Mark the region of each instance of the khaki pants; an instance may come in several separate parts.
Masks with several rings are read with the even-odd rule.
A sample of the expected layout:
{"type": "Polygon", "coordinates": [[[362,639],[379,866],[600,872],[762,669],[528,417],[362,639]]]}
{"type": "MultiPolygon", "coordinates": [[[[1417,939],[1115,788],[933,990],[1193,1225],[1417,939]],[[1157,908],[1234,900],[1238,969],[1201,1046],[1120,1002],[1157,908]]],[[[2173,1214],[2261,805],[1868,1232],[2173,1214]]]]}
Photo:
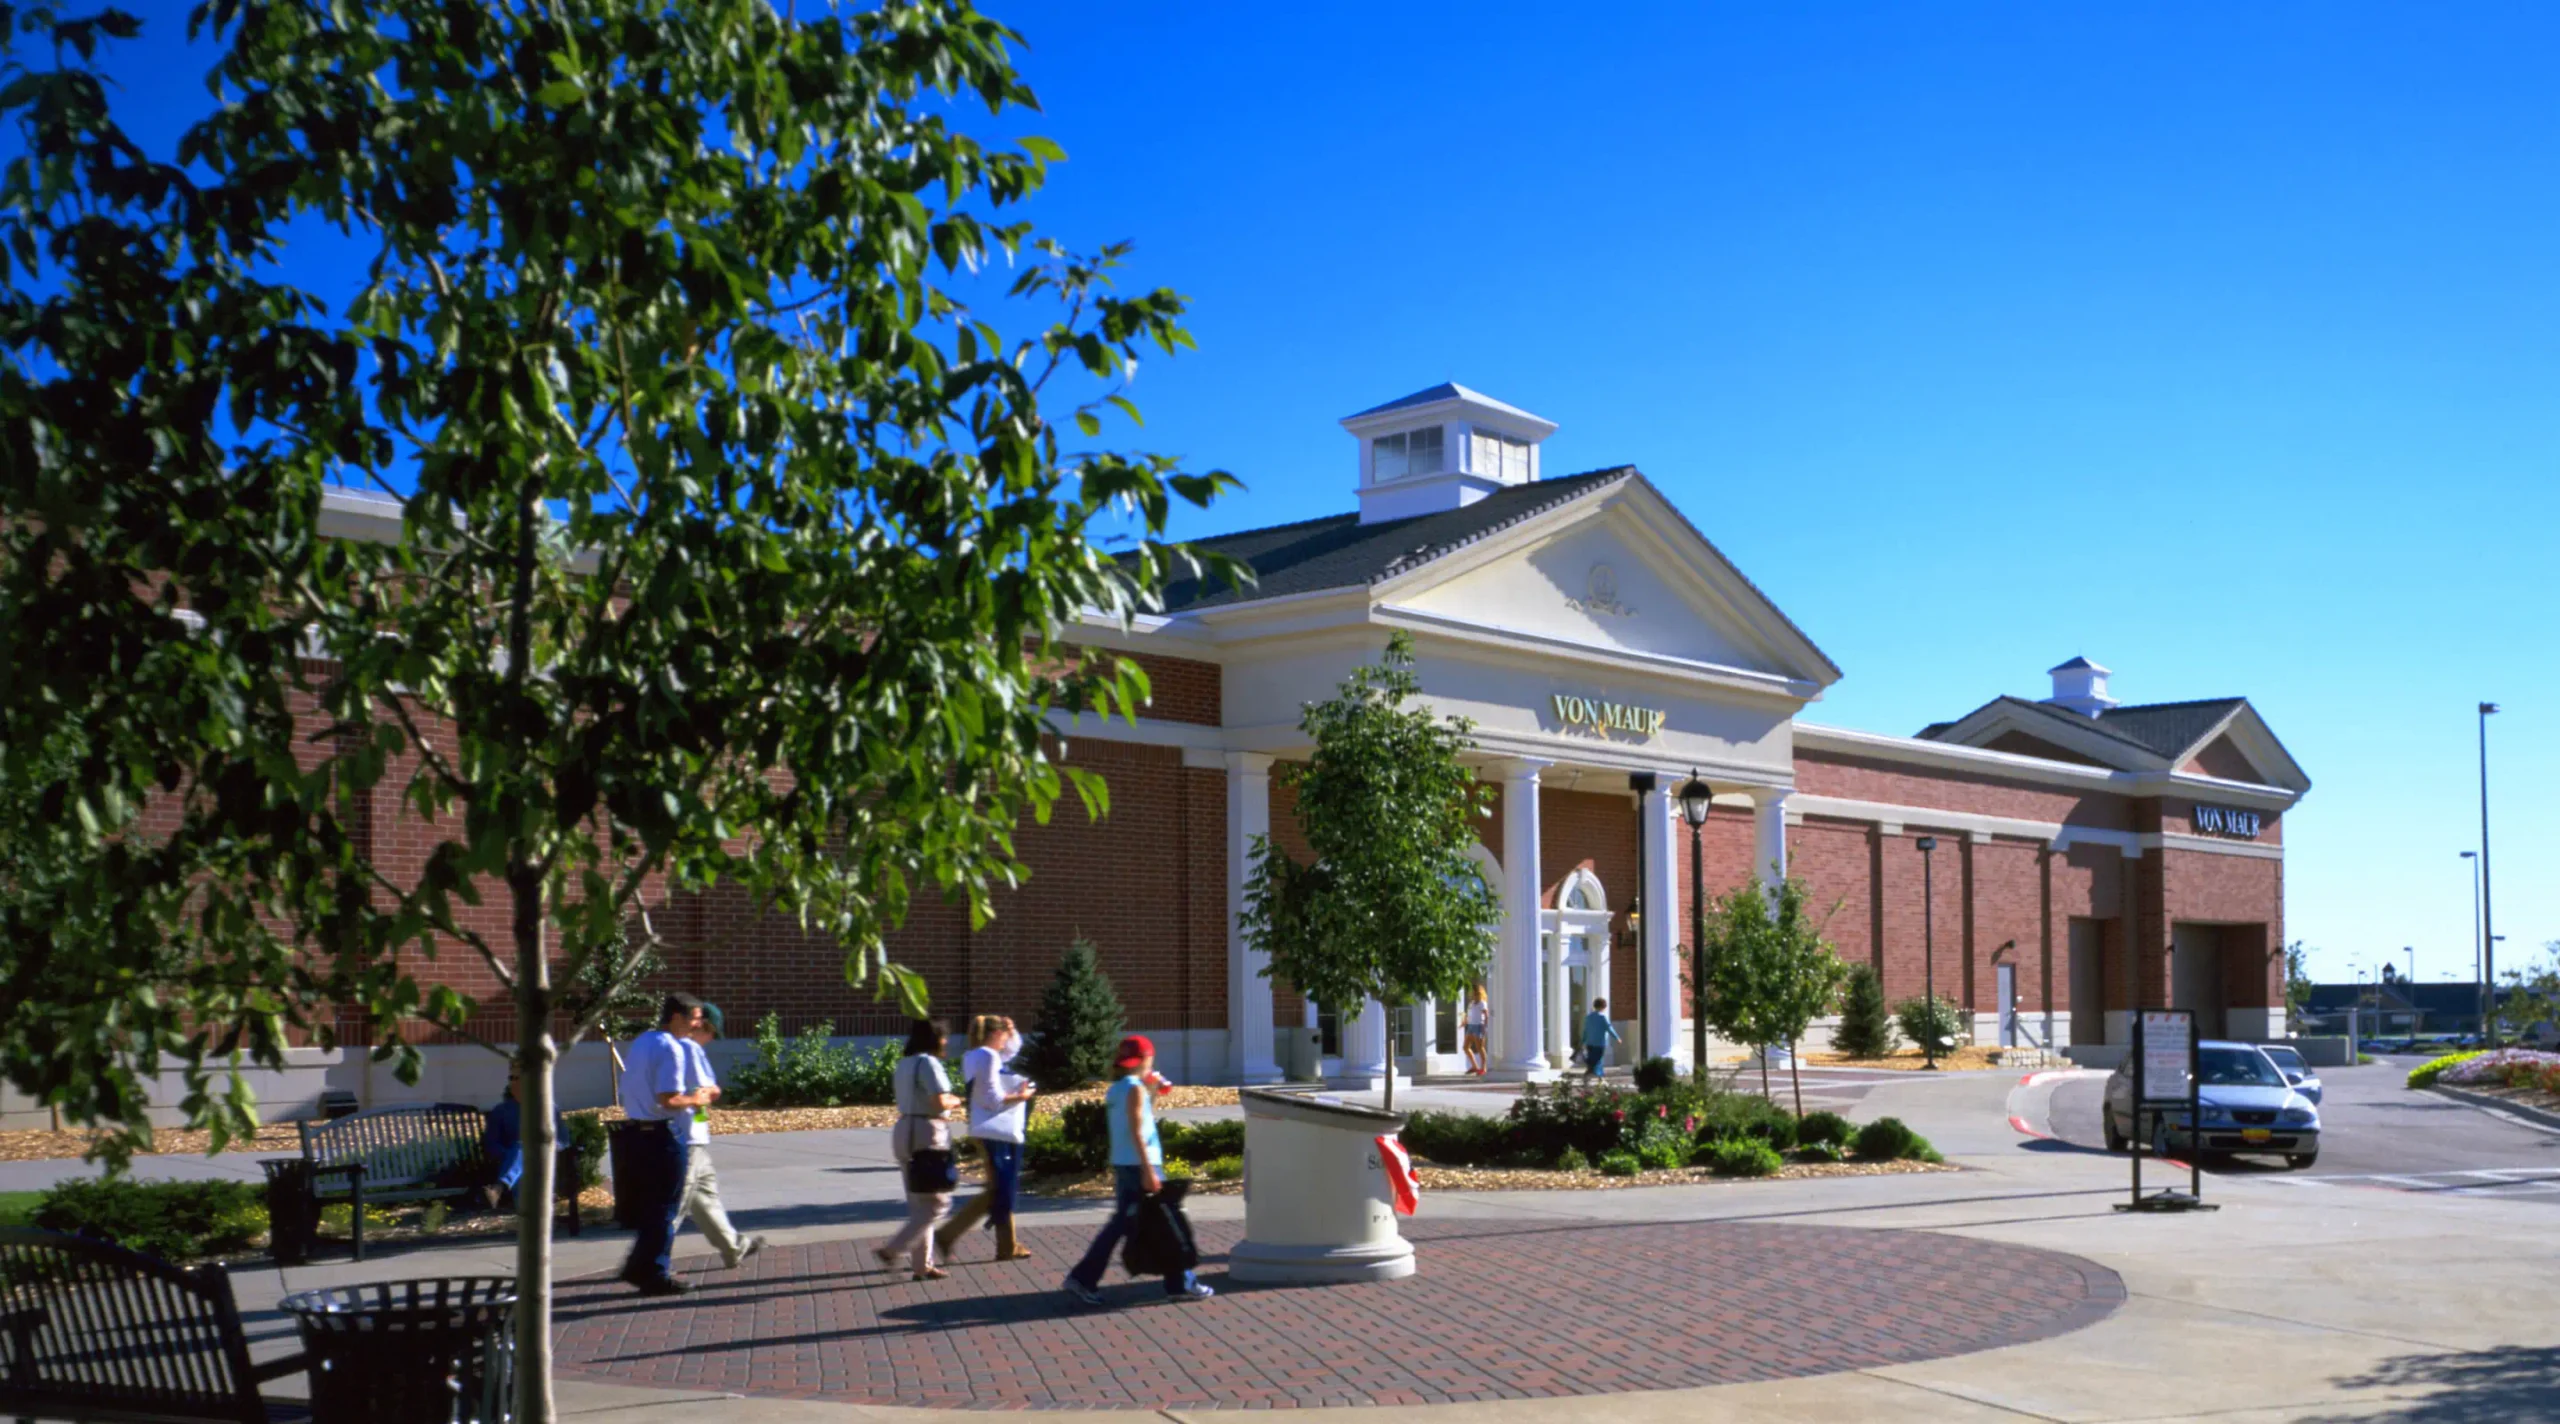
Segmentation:
{"type": "Polygon", "coordinates": [[[681,1197],[681,1211],[733,1268],[741,1258],[745,1243],[727,1215],[719,1199],[716,1173],[707,1144],[695,1142],[686,1156],[686,1168],[681,1197]]]}

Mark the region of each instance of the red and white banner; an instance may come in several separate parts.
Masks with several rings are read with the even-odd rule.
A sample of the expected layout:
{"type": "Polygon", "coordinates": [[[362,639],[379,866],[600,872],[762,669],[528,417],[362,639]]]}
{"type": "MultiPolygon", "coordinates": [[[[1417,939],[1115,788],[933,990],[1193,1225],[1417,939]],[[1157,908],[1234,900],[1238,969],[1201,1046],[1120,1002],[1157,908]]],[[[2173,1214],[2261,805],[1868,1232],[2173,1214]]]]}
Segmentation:
{"type": "Polygon", "coordinates": [[[1382,1135],[1375,1139],[1388,1180],[1393,1206],[1398,1215],[1413,1216],[1418,1209],[1419,1185],[1409,1155],[1395,1135],[1382,1135]]]}

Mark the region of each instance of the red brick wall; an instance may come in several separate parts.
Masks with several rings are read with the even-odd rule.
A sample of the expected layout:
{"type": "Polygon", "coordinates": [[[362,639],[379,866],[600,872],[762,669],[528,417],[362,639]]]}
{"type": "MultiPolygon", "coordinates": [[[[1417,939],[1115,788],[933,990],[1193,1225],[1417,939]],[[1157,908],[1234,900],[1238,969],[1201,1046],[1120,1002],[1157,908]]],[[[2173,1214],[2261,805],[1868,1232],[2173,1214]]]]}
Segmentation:
{"type": "Polygon", "coordinates": [[[1147,714],[1162,720],[1206,726],[1220,726],[1222,718],[1222,668],[1217,664],[1142,653],[1126,654],[1149,676],[1151,699],[1147,714]]]}
{"type": "Polygon", "coordinates": [[[1610,1000],[1613,1017],[1633,1018],[1638,992],[1639,957],[1627,936],[1627,908],[1642,889],[1638,871],[1639,831],[1636,802],[1630,794],[1544,789],[1539,799],[1541,907],[1558,909],[1564,882],[1577,870],[1588,870],[1601,884],[1611,916],[1610,980],[1598,993],[1610,1000]]]}
{"type": "Polygon", "coordinates": [[[1799,750],[1796,763],[1799,790],[1807,794],[2113,829],[2126,827],[2125,798],[2103,793],[2079,792],[1996,777],[1882,763],[1799,750]]]}

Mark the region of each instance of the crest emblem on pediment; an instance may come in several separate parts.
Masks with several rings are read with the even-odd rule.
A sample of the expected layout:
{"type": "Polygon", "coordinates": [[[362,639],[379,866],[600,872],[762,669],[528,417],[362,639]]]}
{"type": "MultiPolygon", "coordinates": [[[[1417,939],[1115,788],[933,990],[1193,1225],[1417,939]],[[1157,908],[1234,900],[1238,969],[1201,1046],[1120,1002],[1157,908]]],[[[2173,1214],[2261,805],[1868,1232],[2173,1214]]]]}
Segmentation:
{"type": "Polygon", "coordinates": [[[1585,598],[1566,600],[1569,606],[1581,612],[1630,618],[1636,609],[1619,601],[1617,573],[1609,563],[1599,562],[1592,565],[1587,575],[1585,598]]]}

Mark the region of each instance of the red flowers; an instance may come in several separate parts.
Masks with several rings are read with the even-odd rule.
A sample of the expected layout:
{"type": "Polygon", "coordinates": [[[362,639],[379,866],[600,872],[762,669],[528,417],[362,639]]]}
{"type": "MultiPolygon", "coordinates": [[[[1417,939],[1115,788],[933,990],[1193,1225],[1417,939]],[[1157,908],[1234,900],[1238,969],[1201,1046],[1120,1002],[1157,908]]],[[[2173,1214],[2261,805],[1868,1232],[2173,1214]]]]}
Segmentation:
{"type": "Polygon", "coordinates": [[[1626,1115],[1623,1109],[1612,1110],[1611,1117],[1613,1123],[1623,1124],[1626,1115]]]}
{"type": "Polygon", "coordinates": [[[1692,1114],[1684,1117],[1684,1133],[1694,1136],[1696,1132],[1698,1119],[1692,1114]]]}
{"type": "Polygon", "coordinates": [[[1668,1113],[1667,1104],[1657,1104],[1657,1118],[1666,1122],[1668,1113]]]}

